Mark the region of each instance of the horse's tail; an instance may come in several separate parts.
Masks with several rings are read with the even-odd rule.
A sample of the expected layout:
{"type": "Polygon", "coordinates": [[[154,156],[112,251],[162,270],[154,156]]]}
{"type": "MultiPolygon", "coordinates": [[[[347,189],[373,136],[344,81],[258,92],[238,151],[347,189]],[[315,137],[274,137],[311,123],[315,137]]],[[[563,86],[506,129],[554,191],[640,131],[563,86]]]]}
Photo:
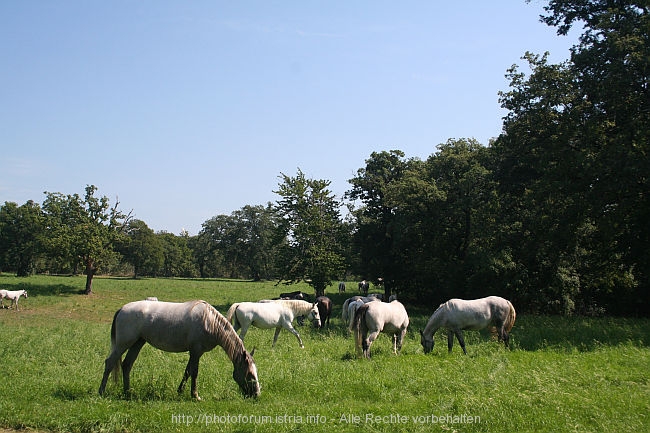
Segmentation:
{"type": "Polygon", "coordinates": [[[362,346],[364,336],[367,332],[366,317],[366,313],[368,309],[368,304],[364,304],[357,309],[354,317],[351,321],[350,326],[350,330],[354,331],[355,341],[355,347],[359,350],[362,346]]]}
{"type": "Polygon", "coordinates": [[[509,334],[514,325],[516,317],[516,312],[514,308],[514,307],[510,301],[507,301],[509,308],[509,312],[504,323],[504,328],[505,332],[509,334]]]}
{"type": "Polygon", "coordinates": [[[342,309],[342,318],[343,322],[347,324],[348,322],[348,311],[349,299],[347,299],[344,303],[342,309]]]}
{"type": "MultiPolygon", "coordinates": [[[[114,315],[111,327],[111,353],[116,344],[116,321],[118,314],[122,311],[119,308],[114,315]]],[[[120,355],[113,368],[112,373],[112,378],[116,384],[119,380],[119,375],[121,368],[122,360],[120,355]]]]}
{"type": "Polygon", "coordinates": [[[237,317],[235,313],[240,304],[241,303],[235,303],[230,306],[230,307],[227,313],[227,320],[234,326],[237,322],[237,317]]]}

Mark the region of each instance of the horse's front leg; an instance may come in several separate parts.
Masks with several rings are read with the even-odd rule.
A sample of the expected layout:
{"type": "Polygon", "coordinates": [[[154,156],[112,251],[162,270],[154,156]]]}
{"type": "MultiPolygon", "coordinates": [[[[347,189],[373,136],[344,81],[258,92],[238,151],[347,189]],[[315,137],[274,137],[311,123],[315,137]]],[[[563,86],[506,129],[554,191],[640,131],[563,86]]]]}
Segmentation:
{"type": "Polygon", "coordinates": [[[453,341],[454,335],[454,331],[450,329],[449,329],[447,333],[448,341],[448,352],[451,353],[452,351],[454,340],[453,341]]]}
{"type": "Polygon", "coordinates": [[[456,336],[463,351],[466,356],[467,354],[467,352],[465,346],[462,330],[456,330],[455,333],[456,336]]]}
{"type": "Polygon", "coordinates": [[[300,336],[299,334],[291,324],[291,323],[286,324],[288,325],[284,325],[285,329],[286,329],[290,332],[295,335],[298,340],[300,347],[304,349],[303,341],[302,341],[300,336]]]}
{"type": "Polygon", "coordinates": [[[198,367],[201,354],[197,354],[190,352],[190,358],[187,365],[182,379],[180,385],[179,383],[178,392],[179,394],[183,392],[187,380],[191,377],[191,393],[192,397],[199,401],[202,399],[198,396],[197,387],[198,367]]]}

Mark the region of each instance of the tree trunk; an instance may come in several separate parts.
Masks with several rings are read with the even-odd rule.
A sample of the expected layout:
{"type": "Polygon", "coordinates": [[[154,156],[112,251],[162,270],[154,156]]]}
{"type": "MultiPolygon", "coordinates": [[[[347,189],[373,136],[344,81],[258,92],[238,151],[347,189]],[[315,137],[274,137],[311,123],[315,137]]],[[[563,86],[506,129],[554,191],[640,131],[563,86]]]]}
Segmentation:
{"type": "Polygon", "coordinates": [[[92,294],[92,281],[95,271],[96,273],[96,269],[93,265],[95,260],[88,258],[90,259],[86,259],[86,274],[87,278],[86,279],[85,294],[88,295],[92,294]]]}

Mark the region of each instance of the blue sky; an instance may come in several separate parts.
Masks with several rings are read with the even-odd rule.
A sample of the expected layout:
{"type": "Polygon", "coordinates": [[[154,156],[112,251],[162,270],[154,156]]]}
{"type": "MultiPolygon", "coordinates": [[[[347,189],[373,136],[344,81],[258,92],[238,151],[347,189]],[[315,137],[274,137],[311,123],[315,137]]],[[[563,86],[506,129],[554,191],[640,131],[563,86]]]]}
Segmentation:
{"type": "Polygon", "coordinates": [[[373,151],[400,149],[409,157],[427,158],[448,138],[474,137],[484,144],[500,133],[504,112],[498,104],[498,91],[509,89],[505,73],[526,51],[551,53],[552,63],[566,59],[577,38],[557,36],[554,30],[538,21],[544,2],[518,0],[442,2],[430,1],[109,1],[0,1],[0,202],[44,201],[44,191],[82,194],[87,183],[97,185],[99,195],[105,195],[157,231],[198,233],[203,222],[218,214],[229,214],[240,207],[275,202],[279,174],[295,175],[299,167],[308,177],[331,180],[331,190],[339,197],[349,188],[348,182],[373,151]]]}

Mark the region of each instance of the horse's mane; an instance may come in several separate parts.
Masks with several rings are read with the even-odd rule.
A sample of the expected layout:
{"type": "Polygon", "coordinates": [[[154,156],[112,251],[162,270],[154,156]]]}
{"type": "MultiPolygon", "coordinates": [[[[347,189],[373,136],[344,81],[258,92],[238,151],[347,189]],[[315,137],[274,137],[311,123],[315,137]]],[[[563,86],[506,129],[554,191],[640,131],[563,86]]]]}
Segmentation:
{"type": "Polygon", "coordinates": [[[436,323],[439,319],[438,320],[438,316],[442,311],[442,310],[448,306],[448,301],[439,305],[438,307],[430,317],[426,325],[425,324],[424,333],[428,333],[432,331],[432,327],[436,326],[436,328],[440,324],[436,323]]]}
{"type": "Polygon", "coordinates": [[[234,330],[232,326],[224,316],[211,305],[204,301],[198,301],[195,305],[203,305],[203,325],[205,329],[209,334],[214,335],[218,343],[224,350],[232,361],[243,352],[244,347],[241,340],[234,330]]]}
{"type": "Polygon", "coordinates": [[[279,299],[281,300],[275,300],[272,302],[278,303],[290,309],[295,312],[300,313],[308,312],[313,308],[313,304],[310,302],[302,300],[285,300],[279,299]]]}

